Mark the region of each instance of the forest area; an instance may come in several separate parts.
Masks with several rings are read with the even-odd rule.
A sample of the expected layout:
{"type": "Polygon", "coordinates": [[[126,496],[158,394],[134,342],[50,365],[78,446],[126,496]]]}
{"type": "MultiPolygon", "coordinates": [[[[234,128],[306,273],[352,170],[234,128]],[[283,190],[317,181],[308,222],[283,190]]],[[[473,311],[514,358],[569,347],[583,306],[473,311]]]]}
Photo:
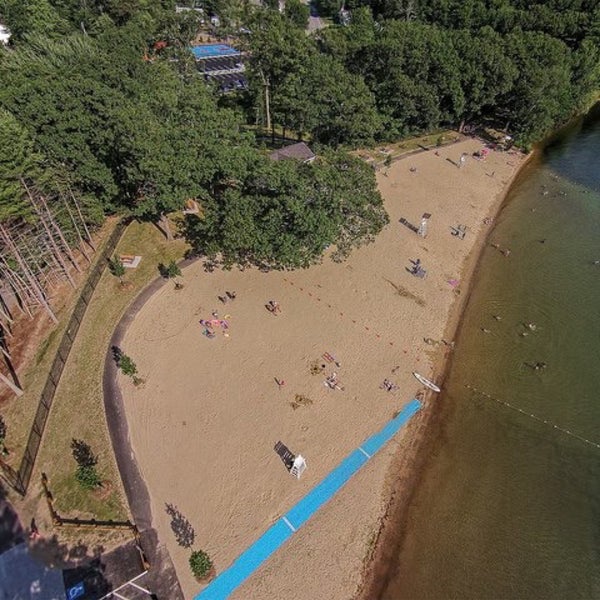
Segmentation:
{"type": "MultiPolygon", "coordinates": [[[[273,1],[259,7],[242,0],[210,0],[181,2],[204,10],[176,12],[173,0],[1,0],[0,21],[12,30],[11,43],[0,51],[0,213],[3,252],[2,277],[14,291],[17,282],[35,302],[42,303],[46,294],[40,279],[47,266],[68,279],[73,246],[85,252],[90,232],[108,214],[124,214],[163,225],[167,237],[172,236],[166,216],[193,198],[201,207],[199,215],[189,215],[181,231],[196,252],[226,265],[254,264],[264,268],[302,268],[320,260],[324,248],[334,245],[338,259],[379,232],[387,221],[371,167],[350,155],[349,150],[445,127],[490,123],[505,129],[526,147],[597,98],[600,66],[600,6],[597,0],[548,0],[531,5],[518,0],[431,0],[351,0],[343,6],[352,13],[349,25],[334,25],[307,35],[308,6],[289,0],[281,13],[273,1]],[[222,96],[198,75],[189,47],[204,23],[203,15],[219,15],[218,36],[231,36],[245,56],[249,89],[222,96]],[[309,140],[320,158],[309,166],[270,161],[256,125],[267,124],[309,140]],[[26,274],[9,237],[20,234],[34,222],[40,244],[25,243],[37,262],[26,274]]],[[[335,17],[342,6],[338,0],[318,0],[321,13],[335,17]]]]}

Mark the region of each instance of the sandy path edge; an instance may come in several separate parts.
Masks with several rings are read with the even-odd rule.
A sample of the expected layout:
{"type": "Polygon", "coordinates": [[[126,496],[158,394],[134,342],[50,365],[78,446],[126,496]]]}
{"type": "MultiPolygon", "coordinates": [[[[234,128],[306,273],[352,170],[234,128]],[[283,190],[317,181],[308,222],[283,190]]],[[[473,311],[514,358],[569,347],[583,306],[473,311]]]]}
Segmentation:
{"type": "MultiPolygon", "coordinates": [[[[114,361],[112,347],[119,347],[131,323],[137,314],[154,294],[168,282],[159,276],[143,289],[127,308],[114,330],[106,353],[103,374],[103,395],[105,411],[112,446],[132,517],[139,531],[141,546],[150,565],[146,583],[158,597],[174,600],[185,600],[168,549],[160,540],[153,524],[149,490],[139,468],[134,451],[130,442],[129,430],[121,390],[117,380],[118,370],[114,361]]],[[[178,264],[182,268],[195,262],[199,258],[189,258],[178,264]]]]}
{"type": "MultiPolygon", "coordinates": [[[[361,584],[354,596],[354,600],[372,600],[380,598],[388,583],[392,565],[396,562],[397,552],[405,538],[405,527],[411,501],[421,478],[428,454],[428,450],[435,439],[430,435],[432,430],[436,430],[440,417],[438,411],[424,411],[421,418],[409,426],[410,443],[408,448],[400,449],[392,460],[387,473],[383,493],[387,496],[385,508],[374,542],[364,557],[361,584]]],[[[467,283],[467,290],[451,308],[446,325],[443,339],[454,341],[459,333],[463,318],[473,291],[477,273],[480,267],[483,251],[494,232],[497,218],[508,202],[510,193],[518,179],[522,177],[538,153],[534,150],[527,155],[524,161],[507,182],[503,191],[490,209],[488,216],[493,219],[493,226],[480,232],[462,268],[460,275],[460,280],[467,283]]],[[[454,354],[450,352],[435,362],[434,371],[441,374],[438,380],[445,381],[453,362],[454,354]]]]}

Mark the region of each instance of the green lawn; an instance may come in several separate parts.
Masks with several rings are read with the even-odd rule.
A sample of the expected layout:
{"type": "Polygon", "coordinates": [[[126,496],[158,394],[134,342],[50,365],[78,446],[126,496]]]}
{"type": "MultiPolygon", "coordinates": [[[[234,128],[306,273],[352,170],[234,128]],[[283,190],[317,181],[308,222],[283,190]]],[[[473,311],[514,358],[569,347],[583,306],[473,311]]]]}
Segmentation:
{"type": "Polygon", "coordinates": [[[86,518],[125,520],[129,517],[111,446],[104,414],[102,391],[102,376],[105,356],[113,330],[126,309],[139,292],[158,275],[158,264],[181,259],[187,247],[182,240],[168,242],[154,226],[134,222],[129,226],[117,248],[116,254],[139,254],[143,257],[138,269],[126,271],[124,287],[106,270],[97,286],[66,364],[55,398],[47,425],[34,475],[38,478],[42,471],[48,475],[56,509],[63,516],[78,516],[86,518]],[[103,498],[81,489],[74,476],[76,465],[71,453],[70,444],[73,438],[84,439],[98,456],[98,471],[102,479],[110,482],[111,491],[103,498]]]}
{"type": "Polygon", "coordinates": [[[358,156],[370,162],[382,165],[388,156],[391,156],[392,160],[398,159],[405,155],[423,147],[430,148],[440,145],[444,145],[449,143],[460,137],[456,131],[452,130],[443,130],[441,131],[402,140],[372,149],[362,149],[357,152],[358,156]]]}

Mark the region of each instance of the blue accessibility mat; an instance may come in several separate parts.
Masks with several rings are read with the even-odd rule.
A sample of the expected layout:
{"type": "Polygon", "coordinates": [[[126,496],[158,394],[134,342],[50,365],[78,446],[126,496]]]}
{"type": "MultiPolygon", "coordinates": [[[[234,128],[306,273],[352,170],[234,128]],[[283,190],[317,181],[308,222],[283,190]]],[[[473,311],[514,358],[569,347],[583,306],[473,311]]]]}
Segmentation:
{"type": "Polygon", "coordinates": [[[396,434],[399,429],[420,409],[421,403],[414,398],[404,407],[400,413],[381,430],[369,438],[358,448],[352,452],[316,486],[287,513],[279,519],[259,538],[240,555],[229,568],[224,571],[201,592],[193,600],[224,600],[240,586],[307,521],[344,486],[353,475],[396,434]]]}

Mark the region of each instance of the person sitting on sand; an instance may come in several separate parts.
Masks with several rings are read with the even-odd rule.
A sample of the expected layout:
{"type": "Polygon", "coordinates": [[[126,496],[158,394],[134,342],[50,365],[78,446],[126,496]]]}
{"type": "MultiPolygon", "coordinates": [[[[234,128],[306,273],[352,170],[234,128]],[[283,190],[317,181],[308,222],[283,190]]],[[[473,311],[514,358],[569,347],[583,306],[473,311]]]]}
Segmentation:
{"type": "Polygon", "coordinates": [[[281,312],[280,306],[278,302],[273,300],[269,300],[267,307],[268,310],[273,313],[281,312]]]}

